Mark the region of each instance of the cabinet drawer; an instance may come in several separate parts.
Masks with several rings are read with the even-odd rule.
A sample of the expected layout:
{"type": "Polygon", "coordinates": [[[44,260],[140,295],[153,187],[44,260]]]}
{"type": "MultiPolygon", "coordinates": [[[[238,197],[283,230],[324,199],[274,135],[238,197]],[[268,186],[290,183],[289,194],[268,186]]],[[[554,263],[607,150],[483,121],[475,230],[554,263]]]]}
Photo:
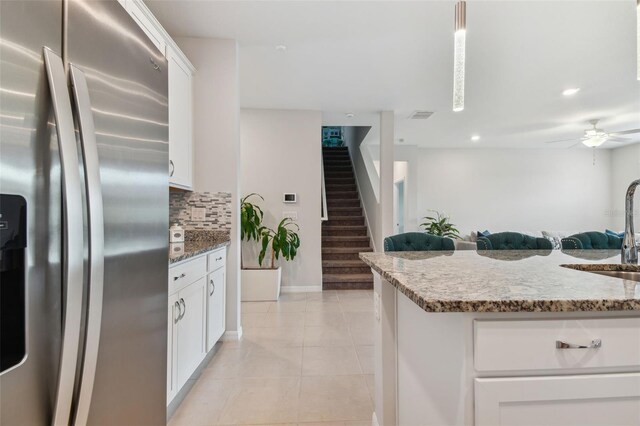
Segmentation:
{"type": "Polygon", "coordinates": [[[474,325],[474,364],[477,371],[509,371],[611,368],[640,368],[640,318],[608,318],[604,319],[540,320],[536,321],[485,321],[475,320],[474,325]],[[602,344],[598,347],[576,348],[556,348],[556,342],[585,346],[589,346],[598,338],[602,344]]]}
{"type": "Polygon", "coordinates": [[[213,252],[208,255],[208,271],[211,272],[216,270],[224,266],[226,262],[226,251],[224,248],[213,252]]]}
{"type": "Polygon", "coordinates": [[[170,268],[169,271],[169,294],[172,294],[179,290],[185,286],[192,283],[206,275],[206,260],[205,256],[201,256],[201,257],[194,259],[170,268]]]}

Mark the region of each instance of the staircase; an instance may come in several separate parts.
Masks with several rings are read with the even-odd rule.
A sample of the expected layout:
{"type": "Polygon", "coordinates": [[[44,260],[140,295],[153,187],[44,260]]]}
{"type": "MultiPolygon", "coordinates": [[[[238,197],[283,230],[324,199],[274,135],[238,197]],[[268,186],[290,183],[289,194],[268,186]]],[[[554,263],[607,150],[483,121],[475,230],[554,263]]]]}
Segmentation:
{"type": "Polygon", "coordinates": [[[323,155],[328,216],[328,220],[323,223],[322,234],[323,289],[373,289],[373,276],[370,268],[359,259],[358,253],[372,251],[356,184],[349,153],[347,147],[329,148],[324,147],[323,155]]]}

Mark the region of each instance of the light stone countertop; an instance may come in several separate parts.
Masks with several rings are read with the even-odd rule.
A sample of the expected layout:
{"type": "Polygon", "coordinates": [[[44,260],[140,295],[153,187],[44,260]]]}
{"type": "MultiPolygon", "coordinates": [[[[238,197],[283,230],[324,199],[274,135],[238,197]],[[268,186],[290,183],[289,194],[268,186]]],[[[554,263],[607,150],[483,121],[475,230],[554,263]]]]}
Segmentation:
{"type": "Polygon", "coordinates": [[[230,245],[230,237],[228,232],[222,231],[193,231],[187,230],[185,234],[185,241],[182,243],[169,243],[169,266],[182,261],[219,248],[230,245]]]}
{"type": "MultiPolygon", "coordinates": [[[[559,266],[582,264],[588,270],[592,264],[607,264],[606,269],[618,269],[620,265],[620,252],[616,250],[581,250],[565,251],[556,250],[552,251],[481,251],[360,253],[360,258],[385,279],[427,312],[541,312],[640,311],[640,283],[559,266]]],[[[640,271],[638,265],[625,265],[626,271],[640,271]]]]}

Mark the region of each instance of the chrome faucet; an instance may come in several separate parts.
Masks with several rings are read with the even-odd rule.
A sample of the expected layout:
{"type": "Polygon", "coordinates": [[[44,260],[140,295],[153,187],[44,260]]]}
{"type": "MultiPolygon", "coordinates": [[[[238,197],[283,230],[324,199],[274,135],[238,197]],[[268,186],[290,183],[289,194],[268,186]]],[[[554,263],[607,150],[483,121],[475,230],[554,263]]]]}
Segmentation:
{"type": "Polygon", "coordinates": [[[639,179],[632,182],[628,188],[626,193],[625,206],[625,231],[622,245],[621,260],[621,264],[638,264],[638,248],[636,244],[635,239],[633,216],[633,201],[636,188],[640,183],[640,179],[639,179]]]}

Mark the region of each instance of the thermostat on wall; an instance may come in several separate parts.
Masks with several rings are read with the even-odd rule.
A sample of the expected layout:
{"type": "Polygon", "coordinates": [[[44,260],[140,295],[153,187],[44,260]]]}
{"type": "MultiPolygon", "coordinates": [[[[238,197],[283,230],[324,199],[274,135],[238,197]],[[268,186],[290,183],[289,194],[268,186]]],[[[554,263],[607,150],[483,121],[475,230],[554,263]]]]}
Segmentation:
{"type": "Polygon", "coordinates": [[[284,203],[296,203],[297,201],[297,194],[295,193],[284,193],[283,200],[284,203]]]}

